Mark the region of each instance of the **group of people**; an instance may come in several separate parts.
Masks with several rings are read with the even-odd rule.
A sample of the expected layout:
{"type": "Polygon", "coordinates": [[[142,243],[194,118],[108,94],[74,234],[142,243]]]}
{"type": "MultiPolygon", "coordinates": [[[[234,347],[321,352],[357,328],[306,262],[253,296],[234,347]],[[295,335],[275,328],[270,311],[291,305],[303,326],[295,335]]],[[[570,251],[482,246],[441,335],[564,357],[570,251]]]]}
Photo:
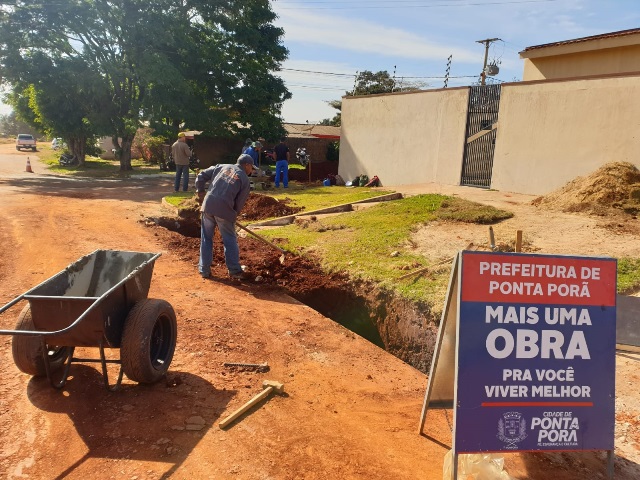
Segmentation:
{"type": "MultiPolygon", "coordinates": [[[[276,162],[276,170],[274,183],[276,188],[279,188],[281,180],[284,188],[288,188],[288,167],[290,160],[290,152],[288,147],[285,142],[286,138],[282,137],[279,144],[276,145],[274,149],[274,159],[276,162]]],[[[259,167],[259,163],[260,153],[262,149],[262,143],[259,141],[253,142],[250,138],[245,141],[245,144],[242,149],[241,154],[246,154],[252,157],[256,166],[259,167]]]]}
{"type": "MultiPolygon", "coordinates": [[[[244,281],[250,275],[242,269],[239,258],[239,250],[236,231],[236,219],[248,199],[250,192],[250,177],[254,171],[258,170],[260,153],[262,146],[261,142],[253,142],[248,138],[235,164],[219,164],[200,171],[197,175],[195,185],[201,210],[201,237],[198,270],[202,278],[209,278],[211,274],[211,266],[213,259],[213,241],[215,229],[218,228],[223,242],[226,267],[231,278],[244,281]]],[[[171,147],[176,167],[174,190],[178,192],[182,179],[182,190],[187,192],[189,181],[189,158],[191,153],[184,133],[179,133],[177,141],[171,147]]],[[[276,162],[275,187],[279,188],[281,180],[284,188],[288,188],[288,167],[290,156],[289,149],[283,136],[273,150],[276,162]]]]}

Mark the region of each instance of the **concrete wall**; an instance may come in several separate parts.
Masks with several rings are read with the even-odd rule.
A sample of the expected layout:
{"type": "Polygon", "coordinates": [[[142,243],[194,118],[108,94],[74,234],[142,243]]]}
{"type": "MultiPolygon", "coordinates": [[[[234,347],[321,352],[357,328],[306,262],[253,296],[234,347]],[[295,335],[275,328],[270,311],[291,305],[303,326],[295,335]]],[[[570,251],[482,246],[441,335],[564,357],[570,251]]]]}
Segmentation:
{"type": "Polygon", "coordinates": [[[394,185],[436,182],[455,185],[460,182],[462,154],[464,149],[468,88],[457,88],[428,91],[354,97],[343,97],[339,173],[347,181],[366,173],[370,178],[377,174],[383,185],[394,185]]]}
{"type": "Polygon", "coordinates": [[[525,58],[524,64],[523,81],[533,80],[570,78],[600,75],[640,72],[640,45],[633,45],[601,50],[589,51],[536,58],[525,58]]]}
{"type": "Polygon", "coordinates": [[[640,76],[628,76],[568,81],[504,84],[502,90],[491,187],[498,190],[535,194],[545,194],[560,187],[577,176],[589,174],[607,162],[616,161],[628,161],[640,166],[640,76]]]}
{"type": "MultiPolygon", "coordinates": [[[[640,75],[617,76],[557,81],[526,82],[503,84],[499,112],[499,125],[497,129],[491,187],[498,190],[539,195],[551,192],[578,176],[589,174],[604,164],[613,161],[627,161],[640,166],[640,75]]],[[[343,98],[339,173],[347,181],[361,174],[378,175],[383,185],[419,184],[433,182],[459,186],[464,151],[468,88],[409,93],[343,98]]]]}

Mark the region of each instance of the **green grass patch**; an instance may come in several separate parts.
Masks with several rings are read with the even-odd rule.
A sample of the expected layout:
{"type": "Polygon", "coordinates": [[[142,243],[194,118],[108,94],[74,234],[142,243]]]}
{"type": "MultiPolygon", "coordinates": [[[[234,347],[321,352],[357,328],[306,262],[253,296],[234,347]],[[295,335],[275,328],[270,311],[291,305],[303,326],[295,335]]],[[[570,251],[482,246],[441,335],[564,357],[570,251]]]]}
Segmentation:
{"type": "Polygon", "coordinates": [[[429,276],[417,276],[411,279],[399,280],[405,273],[429,264],[424,257],[412,252],[408,240],[412,232],[419,226],[436,219],[442,202],[450,198],[439,195],[419,195],[404,199],[382,203],[365,210],[324,218],[315,222],[303,219],[293,225],[271,230],[266,230],[261,233],[272,238],[284,238],[289,242],[286,248],[303,254],[313,252],[319,258],[324,269],[328,271],[347,271],[352,278],[373,281],[395,290],[405,297],[417,301],[440,302],[448,281],[448,272],[429,276]]]}
{"type": "Polygon", "coordinates": [[[288,189],[259,191],[261,193],[269,195],[280,201],[286,200],[290,206],[301,207],[306,211],[311,211],[319,209],[358,201],[392,193],[394,191],[378,190],[373,190],[366,188],[351,188],[335,186],[330,187],[320,186],[312,186],[310,187],[296,183],[290,182],[288,189]]]}
{"type": "Polygon", "coordinates": [[[626,257],[618,259],[618,280],[617,289],[618,293],[628,293],[636,291],[640,289],[640,259],[626,257]]]}
{"type": "Polygon", "coordinates": [[[59,150],[55,151],[48,147],[39,147],[38,156],[41,162],[47,166],[49,170],[57,174],[79,177],[108,178],[126,178],[136,175],[161,174],[175,175],[175,172],[162,172],[158,165],[152,165],[145,162],[141,159],[132,159],[131,164],[134,170],[128,171],[120,171],[120,161],[103,159],[97,157],[87,156],[83,166],[63,166],[59,164],[59,160],[60,156],[63,152],[59,150]]]}
{"type": "Polygon", "coordinates": [[[493,224],[506,219],[513,217],[513,213],[490,206],[480,204],[463,199],[462,198],[448,198],[442,202],[441,206],[436,215],[438,219],[480,224],[493,224]]]}
{"type": "Polygon", "coordinates": [[[172,194],[165,196],[164,198],[166,202],[173,206],[178,207],[186,200],[193,198],[194,194],[194,191],[188,192],[190,191],[185,192],[179,191],[181,192],[175,192],[172,194]]]}

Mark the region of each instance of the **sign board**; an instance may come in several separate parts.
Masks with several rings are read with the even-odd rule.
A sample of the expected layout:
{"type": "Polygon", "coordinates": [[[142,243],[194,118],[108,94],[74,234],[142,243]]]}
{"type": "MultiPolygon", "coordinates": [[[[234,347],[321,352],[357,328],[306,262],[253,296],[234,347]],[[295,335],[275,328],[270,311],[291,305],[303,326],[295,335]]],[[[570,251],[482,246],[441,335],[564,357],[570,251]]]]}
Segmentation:
{"type": "Polygon", "coordinates": [[[422,432],[426,410],[440,401],[436,392],[453,392],[454,423],[453,428],[453,453],[579,450],[614,450],[615,396],[616,298],[617,264],[615,259],[586,257],[465,251],[456,256],[450,284],[429,379],[420,428],[422,432]],[[453,372],[438,366],[455,363],[453,372]],[[455,328],[449,324],[455,320],[455,328]]]}

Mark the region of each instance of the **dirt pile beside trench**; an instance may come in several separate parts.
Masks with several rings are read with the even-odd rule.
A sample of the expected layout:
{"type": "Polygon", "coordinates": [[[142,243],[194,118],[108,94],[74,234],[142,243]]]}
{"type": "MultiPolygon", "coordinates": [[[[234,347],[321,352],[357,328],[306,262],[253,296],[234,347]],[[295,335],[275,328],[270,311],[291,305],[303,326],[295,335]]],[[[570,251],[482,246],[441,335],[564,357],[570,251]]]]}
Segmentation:
{"type": "Polygon", "coordinates": [[[257,194],[252,192],[249,197],[239,217],[245,220],[259,220],[276,217],[292,215],[302,210],[302,207],[293,207],[288,205],[289,199],[281,201],[267,195],[257,194]]]}
{"type": "MultiPolygon", "coordinates": [[[[290,215],[301,211],[302,207],[295,207],[288,205],[289,199],[280,201],[270,196],[251,192],[244,206],[238,219],[251,221],[290,215]]],[[[186,219],[196,219],[199,223],[200,213],[200,206],[196,200],[196,196],[186,200],[181,204],[178,210],[179,217],[186,219]]]]}
{"type": "Polygon", "coordinates": [[[635,216],[640,210],[640,170],[634,165],[628,162],[612,162],[604,165],[589,175],[575,178],[560,189],[535,199],[532,204],[539,207],[566,212],[580,212],[603,216],[624,212],[635,216]]]}

